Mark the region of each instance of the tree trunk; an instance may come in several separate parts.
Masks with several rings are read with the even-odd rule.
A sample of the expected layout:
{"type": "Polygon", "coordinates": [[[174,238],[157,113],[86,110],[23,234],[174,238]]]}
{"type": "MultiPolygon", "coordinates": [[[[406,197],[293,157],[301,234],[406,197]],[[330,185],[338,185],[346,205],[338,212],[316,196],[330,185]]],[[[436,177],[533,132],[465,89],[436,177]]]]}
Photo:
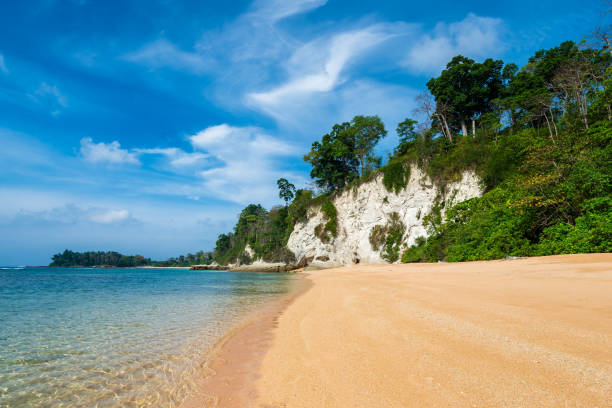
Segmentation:
{"type": "Polygon", "coordinates": [[[476,130],[475,119],[472,119],[472,136],[475,137],[476,130]]]}
{"type": "Polygon", "coordinates": [[[467,127],[464,119],[462,117],[461,119],[461,124],[462,134],[463,136],[467,136],[468,135],[467,131],[467,127]]]}
{"type": "Polygon", "coordinates": [[[558,139],[558,132],[556,124],[553,113],[550,107],[549,106],[549,111],[551,114],[551,119],[555,133],[556,138],[558,139]]]}
{"type": "Polygon", "coordinates": [[[581,105],[581,109],[584,123],[587,130],[589,129],[588,119],[587,114],[588,116],[588,106],[586,100],[586,95],[582,94],[581,95],[580,101],[581,105]]]}
{"type": "Polygon", "coordinates": [[[359,157],[360,165],[360,177],[363,176],[364,168],[364,157],[362,156],[359,157]]]}
{"type": "Polygon", "coordinates": [[[544,111],[544,117],[545,117],[549,132],[550,137],[554,144],[555,143],[556,145],[555,139],[554,139],[550,123],[548,117],[546,113],[546,111],[544,111]]]}
{"type": "Polygon", "coordinates": [[[440,115],[443,123],[443,133],[445,133],[451,143],[453,142],[451,133],[446,120],[445,115],[442,114],[440,115]],[[445,132],[444,131],[445,129],[445,132]]]}

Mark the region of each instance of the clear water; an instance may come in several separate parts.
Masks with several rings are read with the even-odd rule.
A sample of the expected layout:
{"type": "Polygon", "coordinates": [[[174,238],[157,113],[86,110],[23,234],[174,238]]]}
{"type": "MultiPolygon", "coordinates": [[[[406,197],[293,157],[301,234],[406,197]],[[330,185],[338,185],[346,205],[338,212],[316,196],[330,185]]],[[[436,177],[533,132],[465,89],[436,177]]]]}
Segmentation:
{"type": "Polygon", "coordinates": [[[290,290],[295,278],[287,274],[258,274],[162,269],[33,268],[15,269],[2,268],[0,272],[0,407],[141,406],[170,407],[179,405],[189,391],[210,347],[248,312],[290,290]]]}

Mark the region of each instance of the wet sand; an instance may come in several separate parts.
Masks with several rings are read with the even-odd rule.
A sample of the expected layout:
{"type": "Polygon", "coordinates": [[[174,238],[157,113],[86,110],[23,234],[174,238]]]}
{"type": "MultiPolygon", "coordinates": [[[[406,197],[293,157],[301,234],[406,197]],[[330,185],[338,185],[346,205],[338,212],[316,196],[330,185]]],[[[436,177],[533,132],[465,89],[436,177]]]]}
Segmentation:
{"type": "Polygon", "coordinates": [[[206,392],[185,406],[253,407],[612,407],[612,254],[592,254],[467,263],[357,266],[310,272],[304,276],[312,286],[295,298],[252,321],[220,345],[219,356],[211,366],[217,374],[203,377],[202,384],[206,392]]]}
{"type": "Polygon", "coordinates": [[[184,408],[221,407],[228,408],[244,408],[256,406],[257,392],[255,388],[256,381],[259,377],[259,371],[263,357],[272,344],[273,336],[273,331],[277,326],[278,319],[282,312],[297,298],[307,291],[313,285],[310,281],[302,279],[293,282],[294,288],[290,293],[256,311],[246,318],[244,322],[221,338],[213,348],[207,352],[208,358],[204,361],[200,375],[192,386],[193,391],[179,407],[184,408]]]}

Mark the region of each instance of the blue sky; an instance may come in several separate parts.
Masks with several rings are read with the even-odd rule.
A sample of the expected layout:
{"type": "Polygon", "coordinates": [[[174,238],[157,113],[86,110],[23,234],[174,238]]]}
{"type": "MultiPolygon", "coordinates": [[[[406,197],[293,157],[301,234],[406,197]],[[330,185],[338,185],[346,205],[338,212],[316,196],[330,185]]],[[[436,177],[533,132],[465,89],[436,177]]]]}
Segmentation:
{"type": "Polygon", "coordinates": [[[412,113],[414,98],[453,55],[460,54],[479,60],[489,56],[521,64],[537,50],[554,46],[565,40],[579,41],[604,20],[602,1],[452,1],[418,2],[403,1],[267,0],[222,2],[153,0],[141,1],[35,0],[26,2],[1,2],[0,9],[0,265],[47,264],[51,255],[66,248],[77,250],[115,250],[159,259],[213,247],[217,234],[231,229],[241,208],[252,201],[268,207],[279,204],[275,181],[284,176],[298,186],[307,186],[309,167],[300,160],[311,144],[335,124],[358,114],[379,114],[391,132],[378,148],[381,155],[391,150],[397,141],[393,130],[398,122],[412,113]]]}

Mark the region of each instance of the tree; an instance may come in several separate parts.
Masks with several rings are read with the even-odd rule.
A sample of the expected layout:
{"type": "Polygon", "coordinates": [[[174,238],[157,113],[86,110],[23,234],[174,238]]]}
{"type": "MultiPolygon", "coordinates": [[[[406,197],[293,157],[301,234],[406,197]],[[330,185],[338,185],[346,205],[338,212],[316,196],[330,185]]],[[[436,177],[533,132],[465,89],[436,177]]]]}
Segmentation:
{"type": "Polygon", "coordinates": [[[418,135],[415,129],[415,126],[418,122],[415,120],[408,118],[398,124],[396,131],[399,137],[399,142],[398,146],[394,150],[394,155],[399,156],[406,154],[408,150],[414,143],[418,135]]]}
{"type": "Polygon", "coordinates": [[[285,206],[287,206],[289,202],[294,198],[296,189],[294,185],[290,183],[285,178],[281,178],[277,180],[277,185],[279,189],[279,197],[285,201],[285,206]]]}
{"type": "Polygon", "coordinates": [[[472,121],[472,134],[475,135],[476,120],[484,114],[493,110],[493,101],[498,97],[503,86],[502,79],[502,72],[503,62],[499,60],[488,59],[481,63],[477,63],[473,60],[460,55],[453,58],[447,65],[438,78],[432,78],[427,84],[428,89],[435,98],[437,116],[442,119],[443,133],[448,132],[447,136],[451,141],[450,130],[460,130],[465,137],[468,133],[466,121],[472,121]]]}
{"type": "Polygon", "coordinates": [[[216,242],[215,251],[214,251],[216,256],[219,257],[223,256],[231,247],[232,245],[232,240],[233,236],[232,232],[227,234],[220,234],[216,242]]]}
{"type": "Polygon", "coordinates": [[[304,156],[304,161],[310,163],[312,167],[310,175],[315,180],[315,184],[326,191],[331,192],[341,188],[359,176],[359,161],[355,152],[355,139],[353,130],[349,121],[343,123],[334,125],[331,132],[323,136],[321,142],[315,141],[310,152],[304,156]]]}
{"type": "Polygon", "coordinates": [[[438,127],[451,144],[453,140],[451,132],[448,126],[447,115],[448,117],[448,105],[443,102],[438,103],[437,106],[433,96],[430,92],[426,91],[421,93],[416,97],[417,107],[414,111],[416,113],[426,114],[428,120],[432,121],[431,126],[434,128],[438,127]]]}
{"type": "Polygon", "coordinates": [[[331,132],[323,136],[320,142],[313,142],[311,151],[303,159],[312,165],[311,175],[317,186],[331,192],[341,188],[351,181],[365,174],[380,165],[381,159],[372,154],[374,147],[387,133],[382,122],[378,116],[363,116],[359,115],[354,117],[352,121],[334,125],[331,132]]]}
{"type": "Polygon", "coordinates": [[[376,163],[378,159],[373,156],[373,150],[377,143],[386,136],[387,132],[381,120],[378,116],[365,116],[359,115],[352,118],[350,130],[354,136],[355,142],[355,153],[358,159],[360,166],[360,176],[362,176],[367,172],[369,163],[376,163]]]}

